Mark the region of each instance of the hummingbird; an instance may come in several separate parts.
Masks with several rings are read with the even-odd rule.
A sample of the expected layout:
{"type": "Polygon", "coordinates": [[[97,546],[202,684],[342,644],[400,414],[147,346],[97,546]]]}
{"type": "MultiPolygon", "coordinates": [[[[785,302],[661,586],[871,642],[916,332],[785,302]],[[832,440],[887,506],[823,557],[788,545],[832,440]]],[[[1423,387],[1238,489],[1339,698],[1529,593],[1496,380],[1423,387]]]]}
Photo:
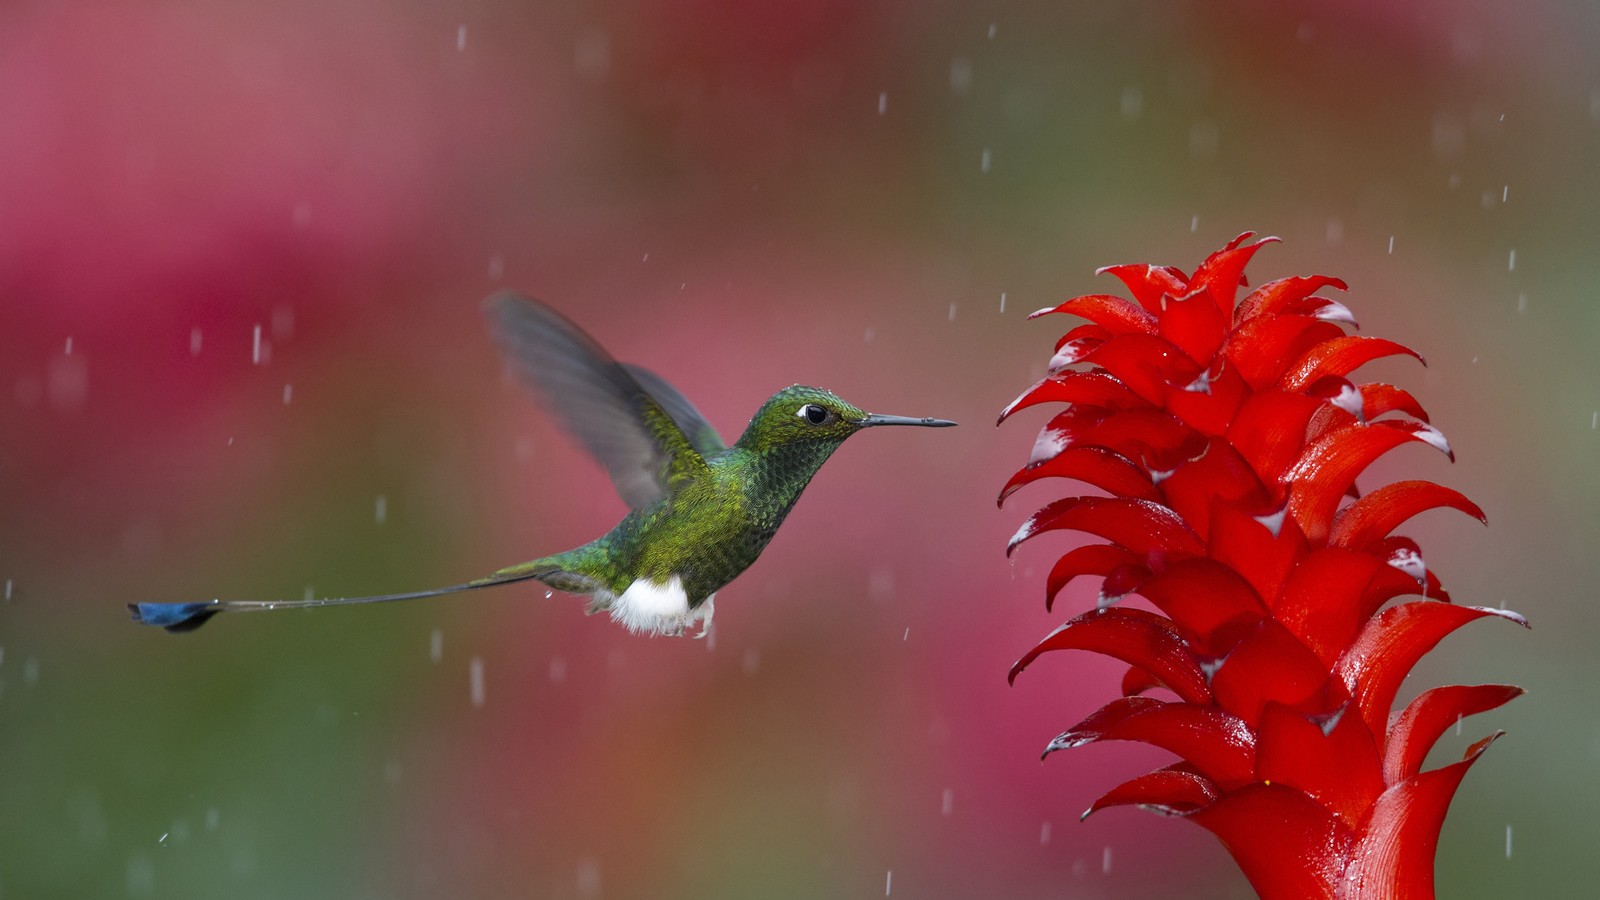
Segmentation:
{"type": "Polygon", "coordinates": [[[630,510],[612,530],[581,547],[500,569],[480,579],[429,590],[372,596],[265,601],[223,600],[128,603],[133,620],[175,632],[194,630],[218,613],[290,609],[412,600],[531,580],[563,592],[588,597],[587,613],[604,612],[633,634],[682,636],[699,624],[698,638],[711,633],[715,593],[756,561],[818,470],[846,439],[862,429],[880,426],[948,427],[957,423],[942,419],[870,414],[825,389],[796,385],[781,389],[761,405],[738,440],[729,447],[690,401],[661,377],[642,367],[620,363],[568,318],[542,302],[508,290],[489,297],[484,305],[492,332],[519,378],[537,393],[565,427],[604,468],[630,510]]]}

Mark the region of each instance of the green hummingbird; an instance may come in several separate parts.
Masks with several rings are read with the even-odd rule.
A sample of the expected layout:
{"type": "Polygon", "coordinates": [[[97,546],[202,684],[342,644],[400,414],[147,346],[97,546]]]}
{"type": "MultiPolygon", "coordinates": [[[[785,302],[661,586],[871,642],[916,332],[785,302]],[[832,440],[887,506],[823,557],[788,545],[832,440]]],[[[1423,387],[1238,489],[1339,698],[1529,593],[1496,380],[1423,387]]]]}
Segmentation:
{"type": "Polygon", "coordinates": [[[756,561],[819,468],[847,438],[864,428],[886,425],[943,427],[957,424],[949,420],[869,414],[825,389],[795,385],[778,391],[758,409],[741,437],[730,447],[682,394],[657,375],[641,367],[619,363],[570,320],[543,303],[512,292],[502,292],[484,302],[491,328],[520,378],[540,394],[569,430],[603,466],[631,511],[607,534],[572,550],[504,568],[481,579],[431,590],[361,597],[265,601],[233,600],[128,604],[133,620],[179,633],[197,628],[217,613],[316,607],[418,599],[534,579],[566,593],[589,596],[588,613],[604,612],[632,633],[682,635],[699,623],[699,638],[711,632],[715,593],[756,561]]]}

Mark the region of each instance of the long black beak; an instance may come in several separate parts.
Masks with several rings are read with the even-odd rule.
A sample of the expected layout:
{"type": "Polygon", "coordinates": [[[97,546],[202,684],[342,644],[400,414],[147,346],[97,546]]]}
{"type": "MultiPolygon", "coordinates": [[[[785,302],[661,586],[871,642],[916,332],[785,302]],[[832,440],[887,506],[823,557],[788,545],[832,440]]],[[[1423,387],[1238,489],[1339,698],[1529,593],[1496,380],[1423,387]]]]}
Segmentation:
{"type": "Polygon", "coordinates": [[[940,427],[950,427],[958,424],[953,421],[928,417],[918,418],[891,415],[869,414],[858,423],[860,427],[866,427],[890,425],[905,426],[940,427]]]}

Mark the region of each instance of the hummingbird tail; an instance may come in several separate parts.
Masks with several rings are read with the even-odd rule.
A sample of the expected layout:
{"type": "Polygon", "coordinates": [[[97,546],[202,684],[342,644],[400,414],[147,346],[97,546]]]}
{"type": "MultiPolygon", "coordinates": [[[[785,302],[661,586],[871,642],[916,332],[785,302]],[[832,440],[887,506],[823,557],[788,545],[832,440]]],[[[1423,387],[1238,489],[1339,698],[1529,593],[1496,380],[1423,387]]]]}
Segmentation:
{"type": "Polygon", "coordinates": [[[133,622],[162,627],[168,632],[179,633],[195,630],[219,613],[281,610],[401,601],[427,598],[534,579],[550,574],[550,570],[517,568],[499,571],[491,576],[470,582],[422,591],[344,598],[319,598],[295,600],[256,601],[248,600],[211,600],[207,601],[131,603],[127,605],[133,622]]]}

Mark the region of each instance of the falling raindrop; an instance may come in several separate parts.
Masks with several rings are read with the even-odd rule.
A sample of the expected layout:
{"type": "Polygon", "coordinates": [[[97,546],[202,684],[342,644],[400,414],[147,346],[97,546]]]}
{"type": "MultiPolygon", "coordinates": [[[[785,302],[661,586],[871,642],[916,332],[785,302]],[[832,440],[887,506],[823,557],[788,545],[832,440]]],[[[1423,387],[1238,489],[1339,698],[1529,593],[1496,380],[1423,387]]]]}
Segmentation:
{"type": "Polygon", "coordinates": [[[574,64],[579,74],[592,80],[601,81],[609,74],[612,62],[610,38],[606,31],[592,30],[580,35],[574,47],[574,64]]]}
{"type": "Polygon", "coordinates": [[[892,889],[892,869],[888,871],[887,869],[885,887],[885,896],[890,896],[892,889]]]}
{"type": "Polygon", "coordinates": [[[1508,271],[1514,271],[1516,267],[1516,250],[1512,248],[1509,252],[1508,263],[1508,271]]]}
{"type": "Polygon", "coordinates": [[[9,578],[5,580],[4,587],[4,600],[8,602],[11,601],[13,594],[13,580],[9,578]]]}
{"type": "Polygon", "coordinates": [[[984,148],[981,154],[980,167],[982,173],[987,174],[991,168],[992,154],[990,148],[984,148]]]}
{"type": "Polygon", "coordinates": [[[387,516],[387,499],[385,494],[380,494],[376,496],[375,507],[375,524],[380,525],[385,524],[387,516]]]}
{"type": "Polygon", "coordinates": [[[384,778],[387,783],[392,785],[399,783],[403,774],[403,768],[401,763],[397,760],[390,760],[385,764],[384,771],[384,778]]]}
{"type": "Polygon", "coordinates": [[[907,626],[904,631],[902,641],[908,641],[909,637],[909,626],[907,626]]]}
{"type": "Polygon", "coordinates": [[[128,858],[126,865],[126,884],[127,892],[132,895],[147,895],[152,892],[154,884],[154,866],[148,857],[142,854],[134,854],[128,858]]]}
{"type": "Polygon", "coordinates": [[[37,683],[39,676],[39,664],[37,658],[29,658],[24,662],[23,669],[23,679],[25,684],[31,686],[37,683]]]}
{"type": "Polygon", "coordinates": [[[1110,874],[1112,867],[1112,848],[1108,845],[1104,847],[1102,857],[1102,874],[1110,874]]]}
{"type": "Polygon", "coordinates": [[[290,405],[292,400],[293,391],[292,384],[286,383],[283,388],[283,392],[282,396],[284,405],[290,405]]]}
{"type": "Polygon", "coordinates": [[[1395,237],[1391,235],[1388,241],[1388,254],[1392,255],[1394,251],[1395,237]]]}
{"type": "Polygon", "coordinates": [[[948,817],[952,814],[953,808],[953,788],[945,788],[943,792],[941,809],[943,816],[948,817]]]}
{"type": "Polygon", "coordinates": [[[1505,834],[1505,855],[1508,860],[1512,857],[1512,825],[1507,824],[1505,834]]]}
{"type": "Polygon", "coordinates": [[[881,116],[886,114],[888,98],[888,92],[881,92],[878,96],[877,113],[881,116]]]}
{"type": "Polygon", "coordinates": [[[1342,221],[1337,218],[1330,218],[1326,224],[1325,235],[1326,241],[1330,244],[1337,244],[1342,241],[1343,233],[1343,228],[1342,221]]]}
{"type": "Polygon", "coordinates": [[[545,599],[549,599],[553,598],[553,590],[546,590],[544,595],[545,599]]]}
{"type": "Polygon", "coordinates": [[[949,79],[951,89],[955,94],[963,96],[971,92],[973,81],[973,69],[971,61],[964,57],[957,57],[951,60],[949,79]]]}
{"type": "Polygon", "coordinates": [[[1050,821],[1047,820],[1042,822],[1040,832],[1040,841],[1041,845],[1048,845],[1050,841],[1052,826],[1050,821]]]}
{"type": "Polygon", "coordinates": [[[73,351],[73,340],[72,336],[67,336],[65,340],[64,355],[70,356],[73,351]]]}
{"type": "Polygon", "coordinates": [[[996,37],[997,31],[997,23],[991,23],[988,28],[987,36],[991,41],[996,37]]]}
{"type": "Polygon", "coordinates": [[[864,343],[872,343],[875,336],[875,330],[870,326],[865,329],[864,336],[864,343]]]}
{"type": "Polygon", "coordinates": [[[1130,85],[1124,88],[1120,100],[1120,111],[1123,118],[1130,121],[1137,120],[1142,114],[1144,100],[1142,91],[1139,87],[1130,85]]]}
{"type": "Polygon", "coordinates": [[[260,324],[256,324],[253,328],[252,349],[252,364],[257,365],[261,364],[262,358],[262,328],[260,324]]]}
{"type": "Polygon", "coordinates": [[[469,667],[470,693],[472,705],[476,708],[483,708],[485,701],[484,666],[481,657],[475,657],[470,660],[469,667]]]}
{"type": "Polygon", "coordinates": [[[758,669],[760,664],[760,653],[758,648],[747,648],[743,655],[742,664],[743,671],[748,675],[754,675],[758,669]]]}
{"type": "Polygon", "coordinates": [[[563,657],[557,656],[551,658],[549,665],[549,679],[554,684],[563,684],[566,678],[567,664],[563,657]]]}
{"type": "Polygon", "coordinates": [[[1006,292],[1001,292],[999,300],[999,312],[1003,314],[1005,312],[1006,304],[1006,292]]]}
{"type": "Polygon", "coordinates": [[[486,273],[487,277],[490,281],[498,281],[503,277],[505,266],[503,255],[497,253],[490,256],[487,265],[486,273]]]}
{"type": "Polygon", "coordinates": [[[459,52],[466,50],[467,32],[467,24],[462,24],[458,26],[456,37],[456,48],[459,52]]]}
{"type": "Polygon", "coordinates": [[[1199,222],[1199,215],[1197,214],[1192,216],[1190,226],[1191,233],[1197,233],[1199,222]]]}
{"type": "Polygon", "coordinates": [[[586,857],[579,862],[576,877],[577,888],[580,895],[586,897],[600,896],[601,886],[601,875],[598,861],[591,857],[586,857]]]}
{"type": "Polygon", "coordinates": [[[282,341],[287,341],[293,336],[294,316],[293,308],[287,305],[279,305],[273,309],[271,319],[271,333],[273,338],[282,341]]]}
{"type": "Polygon", "coordinates": [[[951,303],[948,312],[948,321],[954,322],[956,317],[957,304],[955,303],[951,303]]]}
{"type": "Polygon", "coordinates": [[[1528,305],[1528,299],[1526,293],[1519,293],[1517,300],[1517,309],[1519,313],[1525,313],[1528,305]]]}
{"type": "Polygon", "coordinates": [[[220,825],[220,809],[216,807],[211,807],[206,811],[205,827],[208,832],[213,832],[217,831],[220,825]]]}
{"type": "Polygon", "coordinates": [[[441,629],[435,627],[430,634],[430,648],[429,650],[431,662],[437,663],[441,661],[443,649],[443,634],[441,629]]]}

